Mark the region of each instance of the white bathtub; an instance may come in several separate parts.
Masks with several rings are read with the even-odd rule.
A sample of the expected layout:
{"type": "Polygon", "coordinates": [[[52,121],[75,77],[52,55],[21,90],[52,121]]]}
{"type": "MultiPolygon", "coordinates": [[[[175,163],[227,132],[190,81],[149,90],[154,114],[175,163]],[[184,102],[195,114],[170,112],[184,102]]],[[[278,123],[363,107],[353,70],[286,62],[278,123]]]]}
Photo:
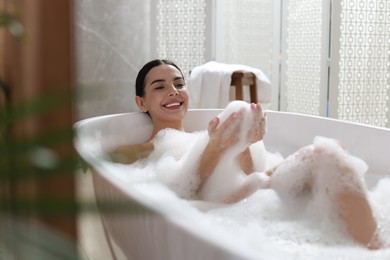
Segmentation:
{"type": "MultiPolygon", "coordinates": [[[[258,251],[252,250],[235,239],[234,234],[228,235],[209,225],[207,221],[198,221],[197,216],[192,214],[184,205],[182,211],[169,206],[169,196],[159,201],[153,196],[148,196],[131,189],[119,179],[112,175],[105,159],[106,153],[123,144],[140,143],[146,141],[151,132],[151,125],[149,117],[141,113],[128,113],[96,117],[80,121],[75,125],[76,133],[75,146],[82,159],[88,164],[93,174],[94,187],[101,216],[107,235],[107,239],[112,246],[113,258],[123,254],[129,259],[238,259],[268,259],[266,251],[260,255],[258,251]],[[130,211],[117,214],[107,213],[119,204],[120,208],[125,204],[130,211]]],[[[312,143],[314,136],[319,135],[340,139],[351,153],[365,160],[370,168],[370,172],[374,172],[382,176],[389,175],[390,163],[390,130],[317,117],[288,113],[267,111],[267,125],[268,131],[264,141],[268,150],[277,151],[286,156],[303,146],[312,143]]],[[[221,112],[221,110],[200,109],[189,111],[185,121],[187,131],[206,129],[211,118],[221,112]]],[[[375,183],[368,183],[369,187],[375,183]]]]}

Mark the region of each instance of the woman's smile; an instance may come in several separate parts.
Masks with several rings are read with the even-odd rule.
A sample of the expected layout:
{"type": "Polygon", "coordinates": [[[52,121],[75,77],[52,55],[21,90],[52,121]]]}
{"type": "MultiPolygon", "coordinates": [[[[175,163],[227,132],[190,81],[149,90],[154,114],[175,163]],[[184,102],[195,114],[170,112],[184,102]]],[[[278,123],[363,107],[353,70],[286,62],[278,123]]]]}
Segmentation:
{"type": "Polygon", "coordinates": [[[183,101],[173,100],[174,101],[170,101],[164,104],[163,103],[163,107],[169,110],[177,110],[181,109],[184,102],[183,101]]]}

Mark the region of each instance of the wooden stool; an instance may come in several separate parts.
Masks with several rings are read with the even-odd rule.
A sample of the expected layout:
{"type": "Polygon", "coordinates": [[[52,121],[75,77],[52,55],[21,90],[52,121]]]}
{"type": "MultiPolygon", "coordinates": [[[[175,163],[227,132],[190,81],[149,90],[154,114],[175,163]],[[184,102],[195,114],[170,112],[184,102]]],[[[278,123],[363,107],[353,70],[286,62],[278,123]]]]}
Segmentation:
{"type": "Polygon", "coordinates": [[[244,85],[248,85],[250,89],[250,99],[251,103],[258,103],[257,94],[257,90],[256,77],[252,72],[244,71],[234,71],[231,77],[231,86],[235,86],[235,90],[236,100],[243,100],[243,87],[244,85]]]}

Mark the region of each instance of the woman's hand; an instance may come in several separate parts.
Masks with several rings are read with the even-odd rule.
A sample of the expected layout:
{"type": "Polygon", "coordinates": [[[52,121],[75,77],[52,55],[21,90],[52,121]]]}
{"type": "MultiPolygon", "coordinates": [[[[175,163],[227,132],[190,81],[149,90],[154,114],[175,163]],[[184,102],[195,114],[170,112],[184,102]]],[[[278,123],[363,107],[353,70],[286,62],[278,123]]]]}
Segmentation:
{"type": "Polygon", "coordinates": [[[251,106],[252,117],[252,121],[251,126],[248,132],[248,142],[251,144],[262,140],[265,134],[266,130],[266,116],[263,111],[261,107],[260,103],[256,104],[252,103],[251,106]]]}
{"type": "MultiPolygon", "coordinates": [[[[199,170],[201,182],[200,189],[203,183],[205,182],[215,169],[221,158],[223,152],[237,144],[240,140],[240,131],[242,126],[244,113],[248,113],[244,108],[235,113],[230,114],[226,120],[220,125],[219,117],[215,117],[208,125],[209,141],[202,155],[199,170]]],[[[251,144],[256,142],[262,140],[265,133],[265,117],[260,104],[251,104],[251,126],[248,132],[247,139],[248,137],[247,143],[251,144]]],[[[237,156],[240,167],[245,173],[249,174],[253,172],[253,164],[249,148],[247,148],[237,156]]]]}
{"type": "Polygon", "coordinates": [[[233,146],[239,142],[239,135],[241,123],[243,116],[243,109],[238,112],[233,112],[219,127],[219,118],[217,117],[210,121],[209,126],[208,124],[209,141],[202,154],[200,162],[199,169],[200,184],[198,190],[200,190],[205,182],[213,172],[220,161],[222,155],[225,150],[233,146]]]}
{"type": "Polygon", "coordinates": [[[239,142],[239,134],[243,117],[244,108],[237,112],[233,112],[220,126],[218,126],[220,122],[218,116],[211,120],[208,126],[209,140],[209,144],[216,149],[221,152],[225,151],[229,147],[233,146],[239,142]]]}

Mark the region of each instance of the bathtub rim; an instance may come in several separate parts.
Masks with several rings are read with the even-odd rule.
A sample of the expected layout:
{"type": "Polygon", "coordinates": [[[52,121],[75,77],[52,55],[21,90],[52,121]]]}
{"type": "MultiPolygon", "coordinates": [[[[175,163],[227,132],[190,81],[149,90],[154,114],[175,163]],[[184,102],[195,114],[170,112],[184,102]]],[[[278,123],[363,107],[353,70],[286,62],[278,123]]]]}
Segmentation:
{"type": "MultiPolygon", "coordinates": [[[[270,125],[276,120],[280,127],[274,127],[273,131],[279,131],[275,136],[281,133],[285,126],[279,124],[291,118],[296,119],[299,123],[313,121],[325,125],[330,125],[337,128],[338,131],[343,128],[350,129],[358,129],[368,133],[374,132],[385,135],[390,133],[390,128],[375,126],[362,123],[353,122],[332,118],[292,112],[286,112],[270,110],[266,110],[268,130],[270,125]]],[[[84,153],[78,144],[78,131],[85,125],[101,119],[112,119],[130,116],[135,116],[142,119],[142,123],[147,124],[150,120],[149,116],[142,112],[126,112],[124,113],[119,113],[92,117],[80,120],[74,124],[75,136],[73,142],[77,152],[81,159],[86,162],[90,162],[94,160],[93,156],[84,153]]],[[[194,130],[202,130],[207,129],[208,124],[212,117],[216,116],[224,110],[222,109],[189,109],[187,115],[184,119],[184,125],[189,126],[190,132],[194,130]],[[197,120],[192,120],[189,115],[194,115],[197,120]],[[201,122],[201,124],[196,123],[194,121],[201,122]]],[[[284,157],[303,146],[301,144],[292,144],[291,148],[281,152],[284,157]]],[[[269,143],[275,142],[269,130],[264,139],[265,144],[269,147],[271,151],[276,150],[269,145],[269,143]]],[[[343,140],[345,136],[348,140],[348,136],[342,135],[339,138],[339,133],[331,129],[330,134],[326,133],[323,135],[333,138],[337,138],[343,140]]],[[[306,140],[306,144],[312,143],[312,139],[306,140]]],[[[309,134],[313,131],[305,129],[309,134]]],[[[283,140],[286,142],[290,142],[292,140],[283,140]]],[[[349,145],[347,141],[347,146],[349,145]]]]}

